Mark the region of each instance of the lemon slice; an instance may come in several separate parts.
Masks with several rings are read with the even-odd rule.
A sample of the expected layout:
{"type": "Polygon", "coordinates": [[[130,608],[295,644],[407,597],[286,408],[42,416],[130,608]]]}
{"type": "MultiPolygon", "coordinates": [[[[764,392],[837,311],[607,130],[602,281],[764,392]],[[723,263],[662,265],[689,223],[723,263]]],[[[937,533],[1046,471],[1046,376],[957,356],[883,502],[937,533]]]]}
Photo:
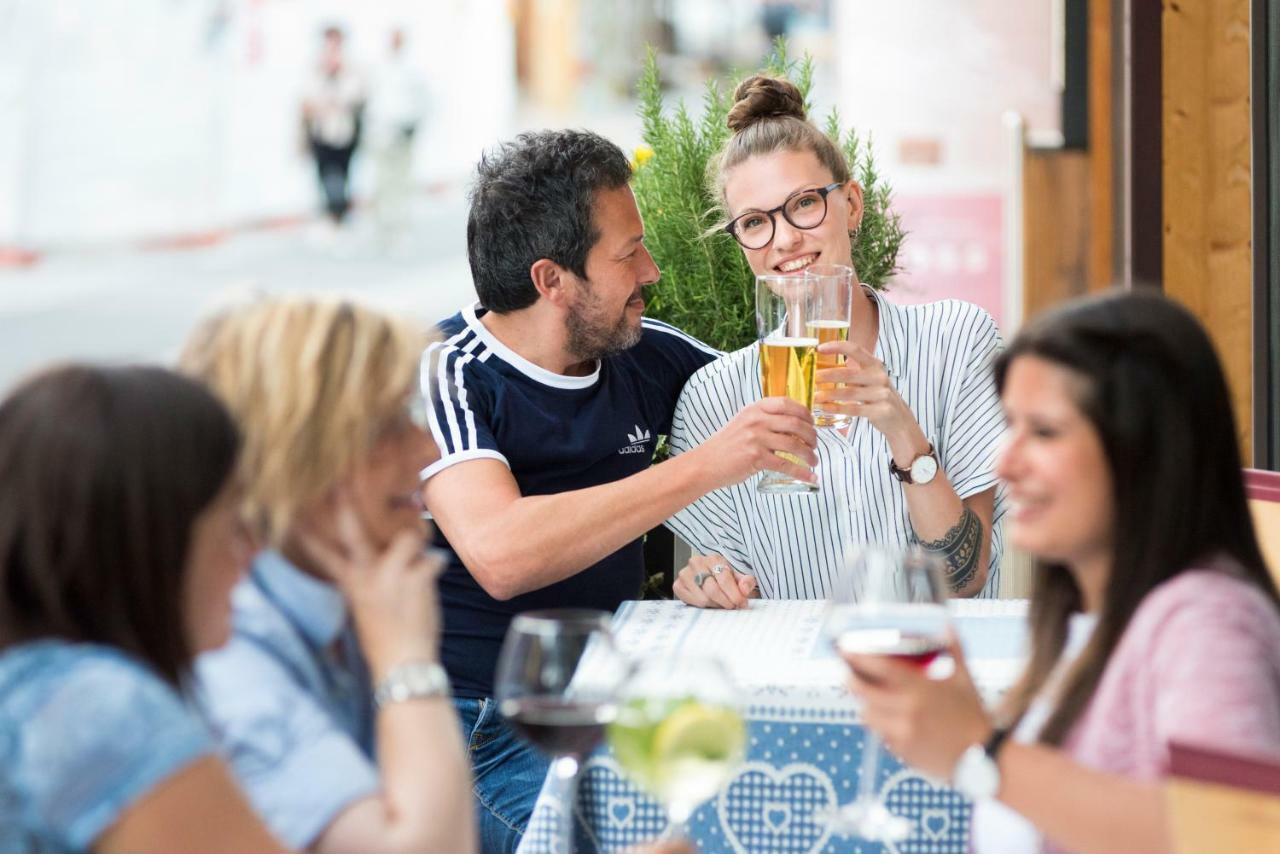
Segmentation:
{"type": "Polygon", "coordinates": [[[679,758],[697,758],[715,761],[734,758],[742,752],[745,741],[745,727],[739,713],[727,708],[707,705],[690,700],[677,707],[656,728],[653,741],[653,755],[656,763],[679,758]]]}

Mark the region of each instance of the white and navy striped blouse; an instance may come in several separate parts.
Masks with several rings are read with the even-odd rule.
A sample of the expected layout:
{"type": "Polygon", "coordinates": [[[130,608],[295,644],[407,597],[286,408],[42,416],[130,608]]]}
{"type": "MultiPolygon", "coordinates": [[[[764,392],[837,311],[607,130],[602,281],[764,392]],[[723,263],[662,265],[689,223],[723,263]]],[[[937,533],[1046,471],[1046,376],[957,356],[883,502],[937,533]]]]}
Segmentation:
{"type": "MultiPolygon", "coordinates": [[[[736,569],[754,574],[764,598],[826,599],[835,580],[846,544],[876,543],[905,545],[914,541],[902,484],[888,472],[890,453],[884,436],[864,419],[855,419],[846,437],[832,429],[819,429],[818,467],[821,489],[815,494],[762,494],[755,491],[759,476],[706,495],[666,522],[669,527],[689,543],[696,553],[719,553],[730,559],[736,569]]],[[[1003,429],[1003,418],[993,381],[992,364],[1002,345],[995,323],[983,308],[954,299],[924,305],[898,306],[869,290],[879,307],[879,330],[875,353],[936,450],[942,468],[961,499],[995,488],[994,457],[1003,429]]],[[[750,345],[700,369],[685,386],[674,415],[670,442],[673,455],[685,452],[703,442],[761,394],[757,346],[750,345]]],[[[989,577],[980,596],[996,596],[1002,543],[1001,521],[1006,505],[1002,489],[997,492],[992,533],[989,577]]]]}

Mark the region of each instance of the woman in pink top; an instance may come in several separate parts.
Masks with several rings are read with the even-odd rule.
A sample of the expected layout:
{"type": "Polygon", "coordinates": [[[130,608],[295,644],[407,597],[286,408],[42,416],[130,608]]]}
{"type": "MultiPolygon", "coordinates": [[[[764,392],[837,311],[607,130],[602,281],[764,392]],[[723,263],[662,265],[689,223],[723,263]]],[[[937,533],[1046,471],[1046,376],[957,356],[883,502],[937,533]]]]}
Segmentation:
{"type": "Polygon", "coordinates": [[[973,844],[980,850],[1019,851],[1049,846],[1077,850],[1151,851],[1170,848],[1160,782],[1169,772],[1169,743],[1180,742],[1252,756],[1280,757],[1280,597],[1260,555],[1244,493],[1236,434],[1226,382],[1208,337],[1189,313],[1154,292],[1117,294],[1074,302],[1040,318],[1019,335],[995,367],[1009,432],[997,467],[1012,496],[1009,538],[1037,559],[1036,587],[1031,602],[1031,656],[1026,670],[994,715],[983,708],[959,654],[954,676],[933,681],[912,666],[886,658],[850,655],[853,689],[865,702],[865,721],[906,761],[978,799],[973,844]]]}

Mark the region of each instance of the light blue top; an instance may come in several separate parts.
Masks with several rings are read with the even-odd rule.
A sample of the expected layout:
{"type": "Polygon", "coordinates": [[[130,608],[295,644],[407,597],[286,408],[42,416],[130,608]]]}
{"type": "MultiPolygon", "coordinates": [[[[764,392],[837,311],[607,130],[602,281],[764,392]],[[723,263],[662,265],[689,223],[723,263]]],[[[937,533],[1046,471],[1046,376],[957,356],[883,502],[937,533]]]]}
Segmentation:
{"type": "Polygon", "coordinates": [[[206,730],[174,689],[143,664],[110,647],[48,640],[18,645],[0,653],[0,854],[84,851],[130,807],[178,771],[214,749],[206,730]]]}
{"type": "Polygon", "coordinates": [[[344,601],[338,589],[297,569],[276,552],[263,552],[256,558],[249,574],[233,592],[233,636],[225,648],[199,656],[196,667],[199,689],[196,695],[226,756],[257,812],[282,842],[295,849],[308,848],[339,813],[353,803],[377,792],[380,782],[373,754],[373,710],[368,673],[358,650],[344,601]]]}

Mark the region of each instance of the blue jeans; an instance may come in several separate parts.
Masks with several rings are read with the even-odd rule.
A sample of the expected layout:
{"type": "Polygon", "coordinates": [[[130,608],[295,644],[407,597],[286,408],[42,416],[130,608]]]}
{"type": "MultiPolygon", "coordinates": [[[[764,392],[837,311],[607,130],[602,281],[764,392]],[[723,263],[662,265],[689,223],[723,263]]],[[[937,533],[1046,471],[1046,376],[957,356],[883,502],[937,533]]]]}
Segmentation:
{"type": "Polygon", "coordinates": [[[501,717],[493,698],[477,699],[454,698],[453,702],[459,715],[472,767],[474,792],[480,831],[481,851],[487,854],[514,852],[529,822],[538,796],[548,773],[549,760],[519,738],[501,717]]]}

